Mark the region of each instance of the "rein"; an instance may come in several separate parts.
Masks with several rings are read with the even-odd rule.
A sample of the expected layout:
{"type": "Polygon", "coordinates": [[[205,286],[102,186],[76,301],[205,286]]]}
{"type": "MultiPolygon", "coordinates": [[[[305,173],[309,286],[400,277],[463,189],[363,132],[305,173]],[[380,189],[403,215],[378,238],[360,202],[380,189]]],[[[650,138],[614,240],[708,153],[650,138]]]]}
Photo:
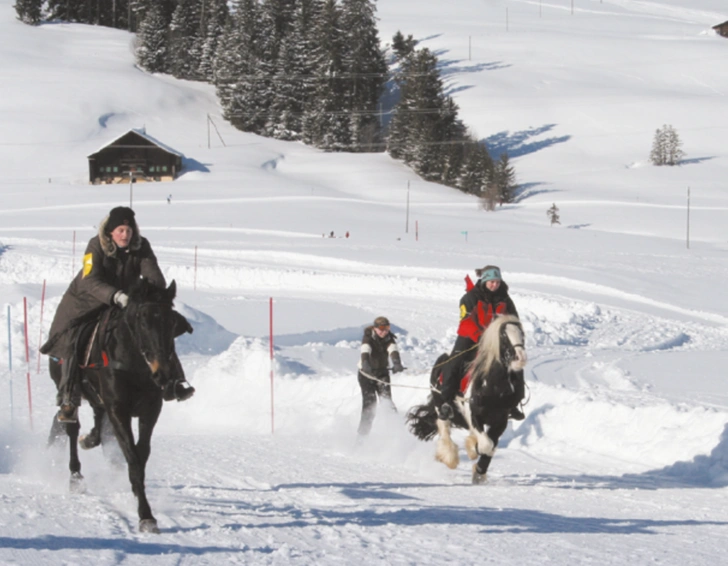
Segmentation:
{"type": "Polygon", "coordinates": [[[438,391],[431,387],[416,386],[412,385],[397,384],[389,383],[373,376],[359,369],[358,371],[366,378],[379,383],[393,387],[400,387],[425,390],[438,391]]]}

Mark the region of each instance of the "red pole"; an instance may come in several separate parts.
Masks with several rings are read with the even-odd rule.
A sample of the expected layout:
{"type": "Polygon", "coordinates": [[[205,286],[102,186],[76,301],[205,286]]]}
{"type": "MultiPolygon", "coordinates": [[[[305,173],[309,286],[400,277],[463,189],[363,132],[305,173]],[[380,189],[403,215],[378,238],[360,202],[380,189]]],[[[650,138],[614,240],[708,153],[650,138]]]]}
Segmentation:
{"type": "Polygon", "coordinates": [[[43,335],[42,327],[44,306],[44,302],[46,287],[46,280],[44,279],[42,290],[41,303],[40,319],[39,328],[40,326],[39,335],[38,357],[37,374],[41,373],[40,372],[41,360],[41,354],[40,349],[42,345],[42,333],[43,335]]]}
{"type": "Polygon", "coordinates": [[[193,289],[196,290],[197,267],[197,246],[195,246],[194,251],[194,280],[193,289]]]}
{"type": "Polygon", "coordinates": [[[27,374],[27,388],[28,394],[29,414],[31,429],[33,429],[32,412],[32,396],[31,391],[29,363],[29,352],[28,329],[27,304],[27,298],[24,296],[24,327],[25,347],[27,374]]]}
{"type": "Polygon", "coordinates": [[[270,348],[270,375],[271,397],[271,433],[274,433],[274,373],[273,366],[274,356],[273,333],[273,300],[271,296],[269,300],[269,320],[270,334],[269,338],[270,348]]]}

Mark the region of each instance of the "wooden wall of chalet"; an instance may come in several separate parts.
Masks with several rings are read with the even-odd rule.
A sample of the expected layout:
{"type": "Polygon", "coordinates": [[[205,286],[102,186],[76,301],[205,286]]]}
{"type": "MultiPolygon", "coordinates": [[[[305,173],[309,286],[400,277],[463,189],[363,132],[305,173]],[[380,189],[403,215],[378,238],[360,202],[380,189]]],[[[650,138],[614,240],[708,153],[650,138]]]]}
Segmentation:
{"type": "Polygon", "coordinates": [[[180,171],[182,166],[180,155],[168,151],[133,131],[131,131],[89,157],[89,168],[90,182],[94,184],[109,183],[128,183],[131,173],[136,182],[157,181],[172,181],[180,171]]]}

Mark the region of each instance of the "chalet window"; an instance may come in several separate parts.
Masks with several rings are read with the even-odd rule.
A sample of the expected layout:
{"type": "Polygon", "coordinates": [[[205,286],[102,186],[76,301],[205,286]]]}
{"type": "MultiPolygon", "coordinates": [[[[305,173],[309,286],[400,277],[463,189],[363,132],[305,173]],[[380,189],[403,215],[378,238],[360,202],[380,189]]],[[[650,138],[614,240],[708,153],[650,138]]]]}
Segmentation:
{"type": "Polygon", "coordinates": [[[155,167],[154,166],[150,166],[149,168],[149,172],[153,172],[155,171],[155,167]]]}
{"type": "Polygon", "coordinates": [[[163,172],[167,172],[167,166],[162,166],[162,170],[163,172]]]}
{"type": "Polygon", "coordinates": [[[113,167],[113,172],[116,172],[114,173],[118,172],[118,167],[116,166],[113,167]]]}

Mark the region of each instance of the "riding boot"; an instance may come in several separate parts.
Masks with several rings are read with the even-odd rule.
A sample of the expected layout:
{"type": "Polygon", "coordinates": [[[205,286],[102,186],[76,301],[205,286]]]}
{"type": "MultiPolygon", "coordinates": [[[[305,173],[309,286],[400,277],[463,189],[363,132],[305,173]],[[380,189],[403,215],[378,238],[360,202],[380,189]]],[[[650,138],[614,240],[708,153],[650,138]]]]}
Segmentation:
{"type": "Polygon", "coordinates": [[[57,417],[59,422],[68,423],[73,423],[78,422],[78,408],[81,403],[81,398],[80,385],[78,381],[78,373],[75,353],[64,359],[61,365],[62,372],[57,395],[57,403],[60,407],[57,417]]]}
{"type": "Polygon", "coordinates": [[[174,400],[181,401],[189,399],[195,392],[195,388],[187,383],[181,363],[175,351],[170,359],[172,377],[164,388],[163,395],[163,400],[168,401],[174,400]]]}

